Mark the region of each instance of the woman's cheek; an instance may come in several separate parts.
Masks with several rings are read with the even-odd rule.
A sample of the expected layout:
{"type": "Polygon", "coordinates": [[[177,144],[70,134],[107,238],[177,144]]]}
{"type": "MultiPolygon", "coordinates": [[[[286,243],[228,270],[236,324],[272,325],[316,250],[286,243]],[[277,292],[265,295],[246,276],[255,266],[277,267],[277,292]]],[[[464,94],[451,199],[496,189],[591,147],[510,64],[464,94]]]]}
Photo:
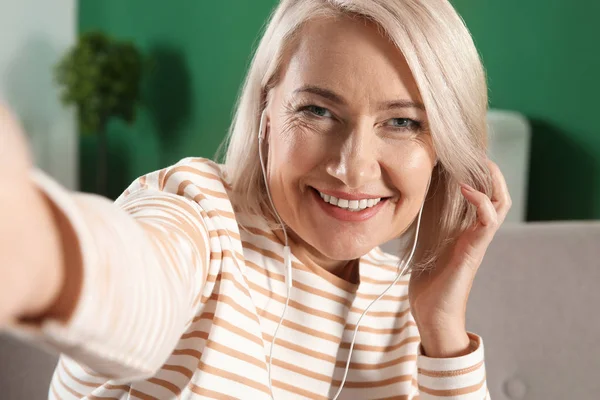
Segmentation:
{"type": "Polygon", "coordinates": [[[388,154],[382,159],[394,161],[387,163],[387,168],[393,184],[402,194],[412,196],[419,195],[427,184],[431,169],[431,161],[427,150],[422,146],[407,146],[404,148],[389,149],[388,154]]]}
{"type": "Polygon", "coordinates": [[[297,168],[304,170],[313,168],[324,156],[328,147],[325,140],[325,136],[307,127],[304,127],[293,130],[289,130],[287,135],[283,138],[283,147],[285,147],[285,162],[292,164],[297,168]]]}

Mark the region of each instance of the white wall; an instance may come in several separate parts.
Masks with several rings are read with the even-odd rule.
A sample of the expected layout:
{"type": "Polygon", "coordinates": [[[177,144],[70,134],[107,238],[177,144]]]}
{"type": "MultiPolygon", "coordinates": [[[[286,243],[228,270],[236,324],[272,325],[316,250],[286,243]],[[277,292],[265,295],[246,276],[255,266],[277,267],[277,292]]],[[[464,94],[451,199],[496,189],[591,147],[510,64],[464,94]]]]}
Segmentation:
{"type": "Polygon", "coordinates": [[[54,66],[67,49],[74,43],[76,35],[76,0],[0,0],[0,96],[19,116],[30,139],[31,146],[38,165],[68,188],[75,189],[77,182],[77,133],[73,110],[66,109],[60,102],[57,88],[54,82],[53,73],[54,66]]]}

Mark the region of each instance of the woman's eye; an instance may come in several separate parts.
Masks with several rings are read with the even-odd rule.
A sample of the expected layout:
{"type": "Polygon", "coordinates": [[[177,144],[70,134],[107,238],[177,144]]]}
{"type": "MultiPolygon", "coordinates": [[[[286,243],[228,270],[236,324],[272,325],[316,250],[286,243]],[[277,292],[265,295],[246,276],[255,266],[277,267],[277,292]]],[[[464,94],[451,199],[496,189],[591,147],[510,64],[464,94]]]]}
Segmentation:
{"type": "Polygon", "coordinates": [[[421,124],[417,121],[407,118],[393,118],[388,121],[387,124],[388,125],[394,128],[399,128],[404,129],[415,130],[419,129],[421,124]]]}
{"type": "Polygon", "coordinates": [[[310,105],[303,108],[307,111],[317,116],[322,117],[330,117],[332,116],[330,112],[325,108],[313,105],[310,105]]]}

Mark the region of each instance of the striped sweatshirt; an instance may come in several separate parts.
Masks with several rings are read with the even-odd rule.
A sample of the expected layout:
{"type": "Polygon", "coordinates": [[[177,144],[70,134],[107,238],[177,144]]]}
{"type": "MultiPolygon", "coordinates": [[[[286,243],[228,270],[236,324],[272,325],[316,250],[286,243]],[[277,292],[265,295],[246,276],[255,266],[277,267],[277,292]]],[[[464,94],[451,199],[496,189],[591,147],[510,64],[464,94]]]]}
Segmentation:
{"type": "MultiPolygon", "coordinates": [[[[286,300],[282,243],[261,217],[243,215],[230,201],[230,187],[224,167],[204,158],[187,158],[172,166],[140,177],[113,203],[99,196],[68,192],[42,173],[36,173],[36,182],[74,227],[83,264],[83,285],[73,314],[67,324],[47,319],[38,326],[19,327],[33,332],[29,339],[48,346],[62,353],[49,389],[49,399],[270,399],[268,371],[271,342],[286,300]]],[[[399,259],[376,248],[358,260],[358,283],[351,283],[323,269],[292,249],[293,286],[285,319],[277,335],[272,360],[272,382],[275,399],[332,399],[341,382],[355,325],[362,312],[396,277],[399,259]]],[[[485,376],[483,344],[480,337],[470,333],[472,351],[463,357],[440,359],[426,357],[421,351],[419,333],[410,311],[408,297],[408,276],[404,276],[364,317],[359,327],[347,380],[339,399],[489,399],[485,376]]]]}

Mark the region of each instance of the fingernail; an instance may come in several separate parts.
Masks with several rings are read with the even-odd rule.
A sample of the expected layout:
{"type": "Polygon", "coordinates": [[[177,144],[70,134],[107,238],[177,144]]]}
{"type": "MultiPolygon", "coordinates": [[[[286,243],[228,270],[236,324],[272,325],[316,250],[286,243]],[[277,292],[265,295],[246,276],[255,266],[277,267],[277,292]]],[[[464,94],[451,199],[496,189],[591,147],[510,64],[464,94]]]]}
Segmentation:
{"type": "Polygon", "coordinates": [[[464,183],[461,183],[461,187],[468,191],[472,192],[475,191],[472,187],[464,183]]]}

